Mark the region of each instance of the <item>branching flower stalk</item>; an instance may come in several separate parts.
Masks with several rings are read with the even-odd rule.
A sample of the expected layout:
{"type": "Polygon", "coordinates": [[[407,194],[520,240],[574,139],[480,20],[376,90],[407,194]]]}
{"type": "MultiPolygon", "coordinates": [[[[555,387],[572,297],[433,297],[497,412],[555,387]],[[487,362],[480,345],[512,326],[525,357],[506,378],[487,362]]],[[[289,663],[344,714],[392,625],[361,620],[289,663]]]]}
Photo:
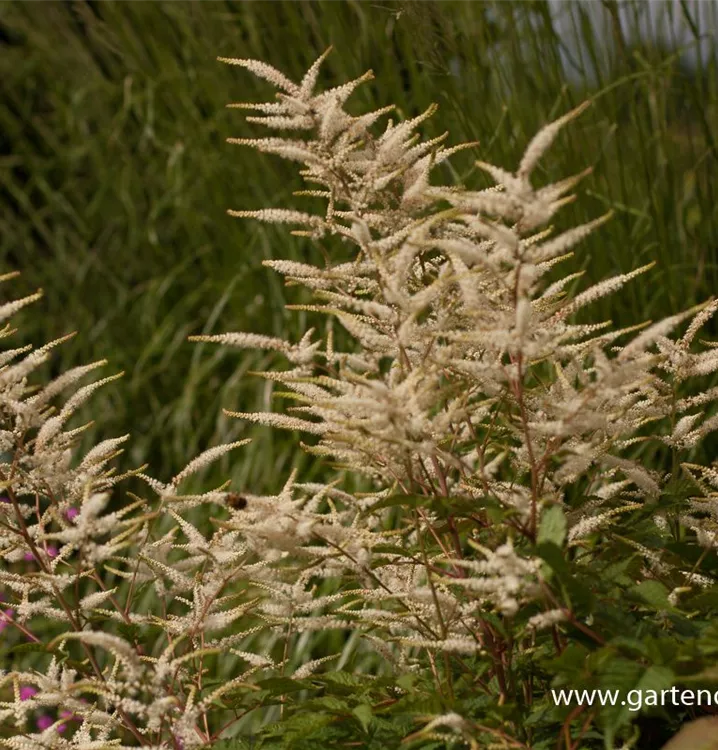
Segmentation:
{"type": "MultiPolygon", "coordinates": [[[[553,683],[547,664],[581,644],[581,664],[620,648],[591,593],[609,608],[627,592],[666,592],[650,622],[656,633],[668,630],[667,609],[678,619],[681,602],[715,585],[712,562],[718,531],[718,469],[696,463],[694,450],[718,425],[709,409],[718,394],[704,379],[718,370],[718,350],[712,341],[698,348],[696,336],[718,309],[715,300],[661,321],[613,331],[608,323],[578,323],[575,317],[597,299],[616,292],[650,266],[573,291],[581,274],[559,272],[577,244],[610,218],[608,214],[554,236],[550,222],[588,171],[535,188],[535,168],[562,128],[582,114],[584,104],[545,127],[530,141],[515,173],[480,160],[476,165],[497,184],[481,191],[432,183],[437,168],[458,151],[478,145],[445,146],[446,135],[422,142],[418,130],[437,108],[410,119],[384,122],[392,107],[354,116],[345,109],[351,93],[372,74],[322,92],[315,91],[326,52],[297,84],[263,61],[225,59],[274,85],[278,92],[272,102],[230,105],[257,113],[246,120],[284,135],[229,140],[300,164],[309,188],[299,195],[322,204],[313,212],[288,208],[232,209],[231,215],[298,227],[293,234],[324,242],[350,260],[327,260],[324,266],[277,259],[265,264],[311,292],[313,303],[293,306],[329,319],[324,337],[310,328],[297,343],[249,332],[196,336],[193,340],[279,352],[289,366],[260,374],[297,403],[285,413],[227,412],[236,418],[316,436],[304,449],[341,467],[332,482],[299,482],[295,471],[275,497],[234,492],[227,484],[199,493],[193,483],[199,471],[247,441],[209,448],[166,483],[144,473],[145,467],[117,474],[112,465],[127,437],[106,439],[80,457],[77,446],[83,427],[67,427],[73,415],[109,377],[79,386],[102,362],[72,369],[43,386],[29,382],[57,344],[9,349],[0,356],[0,530],[2,633],[13,656],[13,669],[0,673],[0,745],[17,750],[143,747],[179,750],[208,747],[221,737],[274,731],[268,720],[278,718],[288,738],[300,704],[290,696],[323,689],[332,663],[346,674],[358,663],[376,692],[329,723],[329,730],[387,728],[375,716],[402,706],[426,674],[442,707],[432,717],[407,707],[410,722],[397,741],[455,740],[469,747],[576,747],[598,716],[585,708],[545,720],[531,713],[553,683]],[[109,496],[117,482],[133,475],[154,491],[151,498],[109,496]],[[666,469],[642,463],[640,448],[657,444],[675,463],[666,469]],[[460,702],[466,692],[490,705],[480,715],[460,702]],[[363,494],[341,483],[346,474],[365,479],[363,494]],[[672,526],[691,556],[671,552],[672,526]],[[331,322],[346,329],[346,351],[339,350],[331,322]],[[345,640],[339,653],[326,653],[331,632],[345,640]]],[[[0,307],[0,323],[40,297],[38,293],[0,307]]],[[[626,618],[642,617],[640,604],[628,604],[626,618]]]]}
{"type": "MultiPolygon", "coordinates": [[[[291,369],[264,375],[286,386],[299,402],[290,415],[233,413],[238,418],[319,435],[319,442],[306,450],[339,461],[350,472],[368,474],[375,486],[375,504],[356,502],[369,541],[386,520],[389,506],[411,509],[394,530],[414,561],[418,543],[424,569],[411,578],[396,578],[400,557],[377,555],[367,543],[365,555],[391,588],[432,620],[437,635],[429,647],[424,633],[406,634],[407,621],[389,627],[399,644],[451,653],[490,653],[502,701],[510,687],[505,671],[519,637],[501,635],[483,614],[492,610],[510,620],[533,602],[546,610],[529,618],[528,629],[551,627],[560,653],[557,623],[566,622],[600,643],[604,640],[549,591],[537,549],[555,517],[564,525],[552,543],[590,546],[615,518],[656,502],[672,475],[649,470],[633,457],[635,444],[654,438],[676,450],[694,445],[718,426],[699,409],[716,398],[713,392],[682,402],[684,416],[676,422],[675,384],[718,370],[715,348],[692,354],[691,341],[716,310],[715,301],[656,323],[611,332],[608,323],[575,323],[575,316],[594,301],[617,291],[652,265],[602,281],[572,295],[569,290],[580,274],[570,273],[555,279],[557,265],[570,259],[573,247],[610,218],[610,213],[554,237],[548,225],[556,212],[575,198],[568,194],[590,170],[536,189],[531,180],[536,167],[561,130],[589,105],[583,104],[542,129],[528,145],[515,173],[480,160],[477,164],[497,185],[480,191],[433,185],[429,178],[435,168],[469,143],[446,149],[445,135],[422,143],[416,129],[435,113],[435,107],[412,119],[374,130],[391,107],[355,117],[343,108],[350,94],[372,74],[319,94],[315,90],[323,54],[298,85],[261,61],[225,59],[272,83],[279,91],[273,103],[229,105],[260,113],[246,120],[289,135],[228,140],[300,163],[305,181],[318,186],[299,194],[327,201],[325,211],[308,213],[281,208],[229,211],[230,215],[303,227],[292,234],[339,242],[354,249],[352,261],[320,267],[277,259],[265,264],[312,291],[315,304],[293,307],[332,316],[355,341],[350,351],[336,352],[331,334],[323,343],[310,332],[296,345],[234,333],[196,338],[241,347],[259,346],[286,352],[291,369]],[[689,331],[679,340],[668,339],[670,332],[690,318],[689,331]],[[437,543],[431,557],[425,548],[425,537],[437,543]]],[[[367,590],[360,619],[375,623],[377,593],[367,590]]],[[[690,516],[696,534],[710,521],[690,516]]],[[[657,511],[655,525],[665,527],[666,517],[657,511]]],[[[687,568],[673,571],[678,578],[691,576],[687,568]]],[[[689,517],[679,513],[682,528],[689,517]]]]}

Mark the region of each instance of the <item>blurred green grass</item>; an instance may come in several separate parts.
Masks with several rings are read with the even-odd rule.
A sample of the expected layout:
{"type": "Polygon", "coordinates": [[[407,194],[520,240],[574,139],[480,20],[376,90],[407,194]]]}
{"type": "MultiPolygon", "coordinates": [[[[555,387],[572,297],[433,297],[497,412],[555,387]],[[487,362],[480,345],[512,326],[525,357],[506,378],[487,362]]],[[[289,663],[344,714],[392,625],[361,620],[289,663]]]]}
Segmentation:
{"type": "Polygon", "coordinates": [[[23,270],[22,291],[43,287],[47,298],[23,315],[24,336],[38,343],[75,329],[82,333],[63,347],[61,366],[104,357],[127,377],[98,394],[94,402],[97,435],[133,433],[129,458],[166,480],[202,448],[247,435],[255,441],[212,470],[213,479],[232,475],[236,486],[255,493],[277,490],[293,465],[301,466],[304,480],[322,470],[296,453],[296,437],[224,418],[221,407],[239,410],[270,409],[271,390],[246,372],[272,365],[273,357],[187,343],[188,334],[244,330],[298,339],[308,319],[282,307],[301,293],[284,289],[279,278],[260,265],[268,257],[320,260],[320,251],[278,229],[228,218],[226,208],[302,205],[291,193],[302,186],[293,165],[224,144],[225,137],[257,133],[224,104],[266,98],[270,90],[247,73],[215,62],[217,55],[263,59],[297,79],[326,46],[335,45],[322,77],[327,85],[353,78],[372,67],[377,79],[356,94],[355,111],[394,102],[406,117],[437,101],[441,110],[425,130],[429,136],[450,130],[450,143],[479,139],[479,149],[456,157],[441,177],[478,187],[486,183],[471,162],[478,157],[512,168],[530,138],[543,123],[590,97],[595,103],[555,144],[538,178],[549,180],[593,166],[576,203],[564,210],[558,229],[614,209],[616,217],[581,247],[571,263],[595,280],[657,259],[659,265],[627,292],[596,305],[595,313],[620,325],[673,313],[715,293],[718,255],[717,159],[718,117],[714,4],[699,14],[696,2],[635,2],[617,3],[477,2],[348,2],[10,3],[0,4],[0,267],[23,270]],[[648,24],[660,30],[661,42],[637,40],[635,30],[648,24]]]}

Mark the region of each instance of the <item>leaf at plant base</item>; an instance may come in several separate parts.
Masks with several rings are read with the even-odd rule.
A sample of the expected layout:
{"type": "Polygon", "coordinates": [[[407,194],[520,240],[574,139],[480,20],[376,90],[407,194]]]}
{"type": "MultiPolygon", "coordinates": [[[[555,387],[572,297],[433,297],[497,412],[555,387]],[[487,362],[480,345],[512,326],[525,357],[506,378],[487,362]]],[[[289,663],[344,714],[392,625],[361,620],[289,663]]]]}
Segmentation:
{"type": "Polygon", "coordinates": [[[681,729],[667,744],[663,746],[662,750],[718,750],[718,717],[713,716],[700,718],[685,725],[681,729]]]}

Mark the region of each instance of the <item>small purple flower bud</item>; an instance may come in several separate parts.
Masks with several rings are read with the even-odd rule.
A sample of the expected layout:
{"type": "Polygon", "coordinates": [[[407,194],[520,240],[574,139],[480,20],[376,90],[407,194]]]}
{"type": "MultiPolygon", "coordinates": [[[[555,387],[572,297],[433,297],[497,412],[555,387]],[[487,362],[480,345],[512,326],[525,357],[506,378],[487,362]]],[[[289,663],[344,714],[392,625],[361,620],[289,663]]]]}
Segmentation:
{"type": "Polygon", "coordinates": [[[32,552],[26,552],[24,555],[24,560],[30,562],[34,561],[35,558],[32,552]]]}
{"type": "Polygon", "coordinates": [[[79,514],[80,510],[76,507],[72,506],[66,511],[66,517],[69,521],[73,521],[79,514]]]}

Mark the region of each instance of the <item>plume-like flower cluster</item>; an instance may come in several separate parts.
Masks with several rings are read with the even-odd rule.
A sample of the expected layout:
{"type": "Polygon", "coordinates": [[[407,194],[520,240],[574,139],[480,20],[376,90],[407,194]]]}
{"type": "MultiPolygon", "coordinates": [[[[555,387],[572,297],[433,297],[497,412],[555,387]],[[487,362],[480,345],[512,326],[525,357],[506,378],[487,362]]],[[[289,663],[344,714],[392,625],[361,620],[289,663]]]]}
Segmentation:
{"type": "MultiPolygon", "coordinates": [[[[608,487],[624,483],[602,501],[656,497],[664,477],[653,476],[630,456],[644,425],[663,419],[668,428],[652,432],[670,446],[689,448],[718,426],[700,411],[718,395],[712,391],[676,401],[676,387],[685,380],[718,370],[715,348],[694,354],[690,344],[717,307],[714,302],[652,324],[614,332],[605,324],[575,324],[573,316],[598,298],[614,293],[650,266],[597,283],[572,296],[567,290],[577,273],[550,282],[557,264],[567,260],[573,247],[610,217],[606,215],[554,237],[545,225],[571,197],[566,195],[587,172],[535,189],[531,182],[533,170],[560,130],[586,108],[584,104],[543,128],[529,143],[515,173],[482,161],[476,163],[497,182],[494,188],[476,191],[431,185],[430,172],[451,154],[474,143],[446,149],[442,138],[421,143],[416,128],[435,111],[373,131],[386,109],[355,117],[343,110],[348,95],[372,74],[319,94],[314,91],[324,54],[297,85],[264,63],[229,59],[279,87],[276,103],[230,105],[258,110],[263,115],[247,119],[275,130],[292,129],[292,136],[228,140],[303,163],[305,180],[321,186],[310,195],[327,199],[322,216],[278,209],[229,213],[309,226],[311,235],[334,235],[355,248],[354,261],[321,267],[276,259],[265,264],[313,291],[317,303],[304,308],[336,318],[356,343],[351,352],[336,352],[332,339],[311,342],[308,334],[298,345],[271,343],[272,348],[286,351],[293,368],[265,375],[293,391],[299,404],[289,416],[263,413],[233,415],[273,426],[300,429],[322,436],[312,451],[338,459],[354,471],[369,473],[386,487],[394,484],[404,492],[480,497],[490,495],[519,510],[530,536],[535,534],[541,504],[562,503],[565,489],[583,475],[592,479],[590,508],[577,508],[576,525],[595,513],[608,487]],[[673,341],[669,334],[685,320],[693,320],[683,338],[673,341]]],[[[267,346],[245,333],[198,337],[240,347],[267,346]]]]}
{"type": "MultiPolygon", "coordinates": [[[[263,62],[225,59],[265,79],[280,89],[272,103],[231,105],[261,113],[246,120],[281,134],[228,140],[302,164],[301,174],[312,187],[298,195],[325,201],[323,210],[308,212],[282,208],[230,211],[230,215],[299,226],[295,234],[341,242],[350,249],[352,259],[320,266],[278,259],[265,264],[311,291],[315,302],[300,309],[332,318],[346,330],[353,345],[338,352],[330,324],[323,339],[311,331],[298,343],[261,342],[244,333],[197,337],[239,347],[269,346],[288,355],[289,369],[263,375],[292,393],[297,403],[287,414],[229,412],[233,416],[271,426],[304,431],[320,438],[305,449],[333,459],[348,471],[368,475],[374,483],[373,503],[346,500],[344,516],[328,505],[333,531],[320,533],[322,518],[279,507],[273,530],[278,538],[285,527],[289,556],[321,551],[307,533],[324,539],[325,560],[314,571],[325,570],[334,548],[347,573],[363,574],[363,588],[340,612],[358,623],[384,629],[403,653],[393,656],[404,663],[422,650],[482,654],[495,650],[497,635],[486,616],[492,612],[511,617],[531,602],[540,610],[526,622],[526,633],[576,618],[548,595],[540,563],[530,550],[542,540],[542,516],[557,508],[566,526],[554,541],[584,548],[621,518],[654,503],[682,471],[678,451],[690,449],[718,426],[705,410],[718,396],[716,388],[681,397],[684,385],[718,370],[715,346],[697,352],[694,338],[718,308],[714,301],[657,322],[612,331],[609,323],[578,323],[576,314],[650,270],[648,265],[572,292],[581,274],[559,272],[577,244],[611,217],[607,214],[555,236],[549,223],[588,171],[536,188],[534,170],[561,130],[585,109],[585,103],[542,129],[529,143],[515,172],[478,160],[496,185],[479,191],[434,184],[435,169],[454,153],[477,144],[445,147],[445,136],[423,142],[417,130],[435,111],[434,107],[412,119],[379,125],[391,107],[354,117],[345,108],[347,97],[372,74],[317,94],[317,81],[324,54],[297,85],[263,62]],[[663,444],[675,454],[671,470],[648,469],[635,450],[650,439],[663,444]],[[353,549],[342,538],[341,525],[352,529],[353,549]],[[686,333],[670,338],[687,321],[686,333]]],[[[684,468],[703,490],[677,518],[704,546],[716,545],[715,469],[684,468]]],[[[699,584],[689,564],[670,570],[687,587],[699,584]]],[[[665,512],[655,513],[656,528],[666,530],[665,512]]]]}

